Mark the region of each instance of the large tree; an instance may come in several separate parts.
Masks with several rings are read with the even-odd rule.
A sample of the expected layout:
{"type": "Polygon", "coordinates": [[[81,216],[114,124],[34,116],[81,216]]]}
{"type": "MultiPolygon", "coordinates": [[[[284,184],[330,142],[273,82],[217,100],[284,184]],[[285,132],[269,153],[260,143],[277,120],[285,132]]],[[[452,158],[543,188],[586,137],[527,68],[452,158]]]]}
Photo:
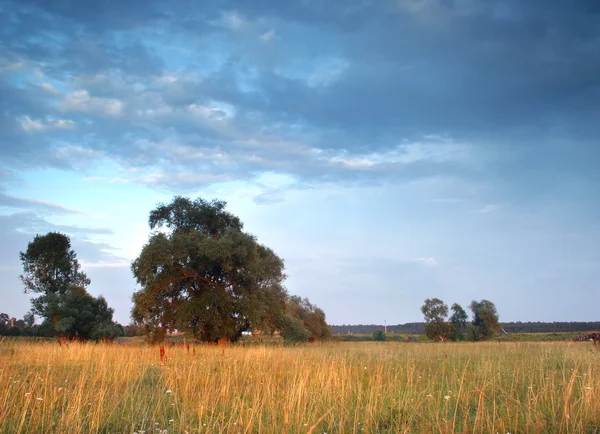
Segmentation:
{"type": "Polygon", "coordinates": [[[176,196],[170,204],[161,204],[150,213],[149,224],[151,229],[162,229],[152,233],[148,242],[132,265],[132,271],[141,289],[134,294],[132,316],[135,322],[144,326],[151,341],[160,341],[167,332],[176,330],[190,332],[199,339],[210,341],[226,338],[233,341],[239,338],[244,331],[259,328],[265,331],[274,330],[277,326],[278,319],[284,315],[287,294],[283,284],[285,276],[283,262],[272,250],[258,243],[255,237],[242,231],[242,224],[238,218],[225,210],[226,203],[222,201],[193,200],[176,196]]]}

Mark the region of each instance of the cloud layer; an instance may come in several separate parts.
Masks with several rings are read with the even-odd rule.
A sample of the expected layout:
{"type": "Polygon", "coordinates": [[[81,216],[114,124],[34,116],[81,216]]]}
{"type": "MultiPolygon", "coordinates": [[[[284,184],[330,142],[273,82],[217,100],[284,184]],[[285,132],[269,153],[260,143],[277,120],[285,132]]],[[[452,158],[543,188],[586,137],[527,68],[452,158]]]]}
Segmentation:
{"type": "MultiPolygon", "coordinates": [[[[505,270],[512,284],[532,278],[532,292],[545,285],[558,295],[573,278],[587,290],[594,271],[573,265],[600,261],[585,240],[598,239],[600,133],[600,5],[596,0],[537,2],[461,0],[344,0],[293,2],[272,1],[134,2],[4,1],[0,6],[3,23],[0,29],[0,217],[6,221],[1,234],[10,252],[0,267],[11,268],[27,236],[43,230],[62,230],[78,238],[82,256],[103,282],[113,281],[98,270],[127,262],[132,256],[115,254],[115,246],[125,245],[118,227],[86,229],[103,210],[136,202],[124,193],[196,194],[206,192],[235,201],[250,219],[292,209],[269,226],[256,219],[255,232],[267,238],[274,225],[284,225],[290,232],[312,220],[305,233],[320,233],[315,227],[348,228],[335,242],[343,248],[363,248],[348,241],[358,227],[366,228],[365,246],[373,239],[406,243],[412,230],[421,241],[382,265],[375,247],[367,257],[355,252],[354,259],[342,258],[335,245],[322,249],[337,251],[332,260],[346,274],[352,260],[376,262],[386,276],[416,290],[415,301],[432,286],[442,290],[447,287],[434,282],[436,273],[464,282],[481,282],[475,251],[484,256],[489,273],[499,277],[505,270]],[[80,186],[56,181],[64,193],[42,189],[51,180],[75,175],[96,187],[97,199],[80,186]],[[560,251],[563,241],[574,250],[539,254],[525,247],[535,242],[560,251]],[[542,256],[557,284],[539,283],[543,274],[542,256]],[[500,233],[520,247],[519,253],[493,236],[500,233]],[[533,256],[538,279],[518,264],[527,263],[533,256]],[[336,217],[335,203],[345,203],[346,215],[336,217]],[[483,248],[481,239],[501,245],[483,248]],[[315,221],[306,209],[323,214],[315,221]],[[396,279],[398,267],[409,277],[396,279]]],[[[290,269],[314,268],[306,254],[323,240],[315,236],[302,253],[280,246],[293,257],[290,269]]],[[[319,285],[303,276],[290,286],[316,285],[313,295],[319,297],[319,285]]],[[[335,296],[321,301],[335,311],[335,296]]],[[[367,280],[354,269],[355,282],[367,280]]]]}

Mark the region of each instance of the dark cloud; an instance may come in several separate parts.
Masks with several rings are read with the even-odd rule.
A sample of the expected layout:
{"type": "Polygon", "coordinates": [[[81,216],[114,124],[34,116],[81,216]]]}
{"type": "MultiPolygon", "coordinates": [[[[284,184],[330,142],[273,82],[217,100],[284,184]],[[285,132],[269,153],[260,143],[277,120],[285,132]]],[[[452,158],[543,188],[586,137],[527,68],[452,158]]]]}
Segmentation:
{"type": "Polygon", "coordinates": [[[542,193],[558,172],[568,176],[588,176],[588,182],[599,183],[592,161],[600,156],[596,142],[600,129],[600,58],[598,52],[600,9],[596,1],[500,2],[423,0],[419,1],[239,2],[132,2],[122,5],[64,1],[7,3],[4,7],[7,25],[0,31],[0,98],[1,157],[13,167],[82,168],[99,158],[112,158],[124,167],[148,170],[132,180],[168,189],[189,188],[218,181],[251,178],[265,170],[292,174],[303,182],[399,182],[426,176],[460,176],[504,182],[512,191],[524,181],[532,184],[531,191],[542,193]],[[474,144],[485,153],[499,157],[494,161],[433,161],[429,158],[402,162],[384,160],[366,166],[356,163],[376,153],[386,156],[405,141],[417,142],[430,135],[449,137],[456,142],[474,144]]]}

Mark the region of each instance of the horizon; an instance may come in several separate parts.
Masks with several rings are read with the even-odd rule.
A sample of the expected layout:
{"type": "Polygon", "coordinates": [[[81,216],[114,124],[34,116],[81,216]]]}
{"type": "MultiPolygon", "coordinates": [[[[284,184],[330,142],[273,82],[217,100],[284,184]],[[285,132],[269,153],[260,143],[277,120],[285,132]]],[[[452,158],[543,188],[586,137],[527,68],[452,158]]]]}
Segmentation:
{"type": "Polygon", "coordinates": [[[597,144],[600,131],[600,2],[513,2],[413,0],[303,2],[127,2],[117,7],[108,2],[3,1],[0,12],[6,19],[0,34],[0,272],[3,299],[0,310],[20,319],[30,309],[29,296],[22,293],[20,254],[35,235],[57,230],[68,235],[85,273],[91,278],[90,294],[105,297],[120,324],[128,323],[135,283],[129,266],[149,237],[149,211],[177,196],[224,200],[249,232],[285,260],[288,291],[321,307],[331,325],[374,324],[379,317],[398,324],[422,321],[421,304],[432,296],[467,307],[472,300],[488,299],[496,304],[501,322],[588,322],[598,320],[600,269],[600,149],[597,144]]]}

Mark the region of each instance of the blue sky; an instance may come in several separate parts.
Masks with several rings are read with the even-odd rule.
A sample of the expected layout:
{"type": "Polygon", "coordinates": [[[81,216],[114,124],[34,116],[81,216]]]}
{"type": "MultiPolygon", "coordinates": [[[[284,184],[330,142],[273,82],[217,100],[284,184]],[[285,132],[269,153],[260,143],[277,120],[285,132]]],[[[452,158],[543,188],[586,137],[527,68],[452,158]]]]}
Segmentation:
{"type": "Polygon", "coordinates": [[[422,320],[419,308],[425,298],[438,296],[449,304],[485,298],[495,301],[502,321],[598,321],[600,269],[600,146],[600,4],[596,1],[380,0],[278,1],[166,1],[91,2],[43,1],[0,2],[0,292],[0,311],[21,317],[30,306],[22,290],[18,254],[36,234],[56,230],[69,234],[84,269],[92,280],[89,292],[106,297],[120,322],[128,322],[135,283],[128,267],[148,238],[148,211],[177,195],[222,199],[260,241],[274,249],[286,261],[288,291],[306,297],[324,309],[330,323],[400,323],[422,320]]]}

